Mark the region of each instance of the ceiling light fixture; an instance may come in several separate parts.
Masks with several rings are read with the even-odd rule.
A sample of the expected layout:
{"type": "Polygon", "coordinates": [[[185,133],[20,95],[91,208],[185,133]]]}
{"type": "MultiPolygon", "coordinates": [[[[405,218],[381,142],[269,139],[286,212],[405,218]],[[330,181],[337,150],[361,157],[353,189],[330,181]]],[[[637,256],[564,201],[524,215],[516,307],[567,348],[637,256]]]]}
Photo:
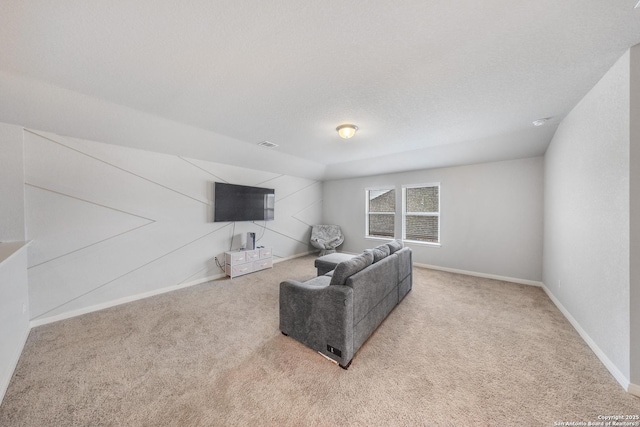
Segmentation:
{"type": "Polygon", "coordinates": [[[338,132],[339,136],[345,139],[348,139],[354,136],[358,128],[356,125],[350,124],[344,124],[337,127],[336,130],[338,132]]]}
{"type": "Polygon", "coordinates": [[[267,140],[265,140],[263,141],[258,143],[257,145],[267,148],[273,148],[278,147],[278,144],[276,144],[267,140]]]}

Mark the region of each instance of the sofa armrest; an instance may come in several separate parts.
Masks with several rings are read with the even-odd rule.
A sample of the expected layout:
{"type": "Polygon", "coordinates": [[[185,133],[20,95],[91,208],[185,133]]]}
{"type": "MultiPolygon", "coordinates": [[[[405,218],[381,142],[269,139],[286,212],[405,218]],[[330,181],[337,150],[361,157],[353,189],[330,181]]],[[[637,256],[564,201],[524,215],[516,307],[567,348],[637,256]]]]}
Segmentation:
{"type": "Polygon", "coordinates": [[[279,301],[280,323],[280,330],[288,335],[292,335],[297,331],[308,331],[312,309],[318,298],[329,285],[331,279],[328,277],[319,276],[304,283],[293,280],[288,280],[281,282],[280,286],[279,301]]]}
{"type": "Polygon", "coordinates": [[[347,286],[328,286],[331,278],[326,276],[321,276],[304,283],[291,280],[284,281],[280,285],[280,330],[291,337],[337,361],[344,366],[348,364],[353,356],[353,289],[347,286]],[[333,353],[327,347],[334,348],[333,353]]]}

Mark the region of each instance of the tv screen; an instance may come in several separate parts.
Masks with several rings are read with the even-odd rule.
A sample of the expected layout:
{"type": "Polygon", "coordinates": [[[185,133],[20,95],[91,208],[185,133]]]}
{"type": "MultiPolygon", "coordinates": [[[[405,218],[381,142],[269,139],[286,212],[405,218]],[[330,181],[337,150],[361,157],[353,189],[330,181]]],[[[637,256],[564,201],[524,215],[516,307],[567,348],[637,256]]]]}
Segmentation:
{"type": "Polygon", "coordinates": [[[214,222],[253,221],[265,221],[274,219],[275,193],[275,189],[229,184],[225,183],[215,182],[214,191],[214,222]]]}

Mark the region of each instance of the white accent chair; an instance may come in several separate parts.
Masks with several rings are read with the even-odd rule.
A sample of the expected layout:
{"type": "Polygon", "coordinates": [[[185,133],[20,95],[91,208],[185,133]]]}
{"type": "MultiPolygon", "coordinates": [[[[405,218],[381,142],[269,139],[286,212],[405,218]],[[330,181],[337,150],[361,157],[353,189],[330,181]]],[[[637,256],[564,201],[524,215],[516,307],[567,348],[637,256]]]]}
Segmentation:
{"type": "Polygon", "coordinates": [[[320,256],[322,256],[336,252],[336,248],[343,243],[344,237],[339,226],[335,225],[314,225],[312,228],[310,241],[312,245],[320,250],[320,256]]]}

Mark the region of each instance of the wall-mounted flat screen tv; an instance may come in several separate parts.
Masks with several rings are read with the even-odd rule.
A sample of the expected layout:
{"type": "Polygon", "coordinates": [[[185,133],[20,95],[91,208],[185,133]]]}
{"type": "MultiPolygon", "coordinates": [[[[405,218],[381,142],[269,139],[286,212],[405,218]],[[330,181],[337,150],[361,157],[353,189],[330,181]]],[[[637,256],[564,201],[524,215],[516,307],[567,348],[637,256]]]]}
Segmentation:
{"type": "Polygon", "coordinates": [[[274,220],[275,194],[275,189],[229,184],[226,183],[214,182],[214,222],[255,221],[263,221],[274,220]]]}

